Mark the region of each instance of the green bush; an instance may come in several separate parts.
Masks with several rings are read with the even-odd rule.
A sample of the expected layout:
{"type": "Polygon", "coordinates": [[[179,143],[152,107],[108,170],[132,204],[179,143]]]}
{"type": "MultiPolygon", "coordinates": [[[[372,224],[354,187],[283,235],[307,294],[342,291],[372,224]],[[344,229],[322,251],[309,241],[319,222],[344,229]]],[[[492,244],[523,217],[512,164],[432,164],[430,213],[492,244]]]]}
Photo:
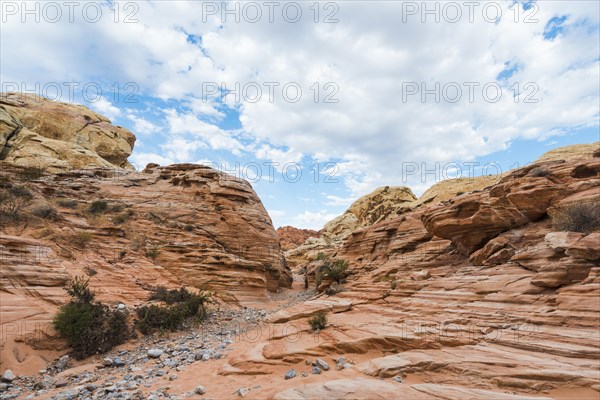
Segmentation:
{"type": "Polygon", "coordinates": [[[127,315],[119,310],[110,310],[105,304],[93,302],[94,294],[88,287],[89,279],[86,280],[82,277],[77,277],[69,283],[65,289],[71,297],[71,301],[62,306],[53,320],[54,327],[61,336],[66,339],[72,349],[72,353],[75,358],[80,359],[96,354],[105,352],[117,345],[124,343],[130,335],[130,330],[127,323],[127,315]]]}
{"type": "Polygon", "coordinates": [[[562,231],[566,231],[588,233],[600,228],[600,201],[597,200],[593,201],[588,201],[572,203],[559,208],[552,217],[552,223],[555,229],[562,231]]]}
{"type": "Polygon", "coordinates": [[[148,248],[146,248],[145,253],[146,257],[147,257],[154,261],[158,256],[160,253],[160,246],[158,245],[153,245],[148,248]]]}
{"type": "Polygon", "coordinates": [[[177,290],[168,290],[160,285],[155,289],[149,300],[159,300],[168,304],[168,306],[152,305],[139,307],[136,311],[137,318],[136,325],[143,334],[148,334],[157,331],[163,331],[168,330],[173,331],[181,329],[186,320],[193,318],[197,321],[202,320],[206,315],[206,307],[209,300],[209,295],[195,294],[190,292],[184,288],[177,290]]]}
{"type": "Polygon", "coordinates": [[[106,201],[102,200],[96,200],[91,203],[88,208],[88,211],[93,214],[100,214],[106,212],[108,209],[108,204],[106,201]]]}
{"type": "Polygon", "coordinates": [[[75,300],[81,303],[92,303],[96,295],[89,288],[89,278],[87,279],[78,276],[71,280],[65,290],[70,297],[75,300]]]}
{"type": "Polygon", "coordinates": [[[326,268],[324,272],[324,276],[333,280],[339,284],[348,276],[348,262],[345,260],[337,259],[326,268]]]}
{"type": "Polygon", "coordinates": [[[327,319],[326,312],[322,311],[320,311],[315,315],[308,320],[309,325],[310,325],[312,330],[315,331],[322,330],[326,328],[327,323],[327,319]]]}
{"type": "Polygon", "coordinates": [[[182,287],[179,289],[170,289],[170,290],[163,286],[158,286],[153,289],[152,293],[149,298],[149,300],[155,300],[164,302],[168,304],[181,303],[189,300],[195,295],[186,289],[187,288],[182,287]]]}

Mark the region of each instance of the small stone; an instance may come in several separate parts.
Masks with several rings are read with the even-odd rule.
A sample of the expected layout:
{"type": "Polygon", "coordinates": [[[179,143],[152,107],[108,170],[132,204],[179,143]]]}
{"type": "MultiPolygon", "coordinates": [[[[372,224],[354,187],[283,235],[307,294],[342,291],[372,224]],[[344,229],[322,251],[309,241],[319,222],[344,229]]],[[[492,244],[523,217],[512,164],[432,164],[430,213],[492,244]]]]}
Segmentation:
{"type": "Polygon", "coordinates": [[[400,376],[396,376],[391,379],[395,382],[402,383],[403,381],[401,377],[400,376]]]}
{"type": "Polygon", "coordinates": [[[198,395],[204,395],[206,392],[206,388],[202,385],[200,385],[195,388],[194,393],[198,395]]]}
{"type": "Polygon", "coordinates": [[[341,356],[336,360],[336,363],[342,365],[346,363],[346,361],[345,357],[341,356]]]}
{"type": "Polygon", "coordinates": [[[133,372],[138,372],[142,371],[142,368],[136,366],[132,366],[131,368],[130,366],[130,371],[133,372]]]}
{"type": "Polygon", "coordinates": [[[247,388],[239,388],[237,392],[238,396],[242,397],[242,398],[248,395],[250,390],[247,388]]]}
{"type": "Polygon", "coordinates": [[[0,379],[5,382],[9,382],[9,383],[16,379],[16,377],[14,373],[9,369],[7,369],[3,374],[0,379]]]}
{"type": "Polygon", "coordinates": [[[90,384],[85,385],[85,389],[89,391],[89,392],[93,392],[97,389],[97,385],[92,383],[88,383],[90,384]]]}
{"type": "Polygon", "coordinates": [[[56,362],[55,367],[57,370],[61,371],[63,370],[69,365],[70,359],[69,355],[63,355],[65,356],[60,357],[58,361],[56,362]]]}
{"type": "Polygon", "coordinates": [[[341,366],[345,369],[352,368],[353,365],[349,363],[346,363],[341,366]]]}
{"type": "Polygon", "coordinates": [[[125,362],[119,357],[115,357],[117,358],[114,358],[113,363],[115,367],[120,367],[125,366],[125,362]]]}
{"type": "Polygon", "coordinates": [[[156,372],[156,376],[162,376],[166,375],[166,372],[163,370],[159,370],[156,372]]]}
{"type": "Polygon", "coordinates": [[[157,349],[149,349],[147,353],[148,357],[155,358],[159,358],[164,353],[163,350],[157,349]]]}
{"type": "Polygon", "coordinates": [[[312,368],[312,374],[321,374],[321,369],[318,367],[316,366],[312,368]]]}
{"type": "Polygon", "coordinates": [[[296,373],[295,369],[289,369],[285,374],[285,378],[286,380],[295,378],[296,377],[296,373]]]}
{"type": "Polygon", "coordinates": [[[6,391],[8,388],[10,386],[6,383],[0,383],[0,392],[6,391]]]}
{"type": "Polygon", "coordinates": [[[159,397],[155,395],[149,395],[147,398],[147,400],[159,400],[159,397]]]}
{"type": "Polygon", "coordinates": [[[113,366],[113,360],[109,358],[104,358],[102,362],[102,365],[106,367],[110,367],[113,366]]]}
{"type": "Polygon", "coordinates": [[[68,385],[69,383],[69,381],[65,379],[58,379],[54,384],[55,387],[58,388],[64,387],[68,385]]]}
{"type": "Polygon", "coordinates": [[[330,368],[327,362],[326,362],[318,357],[315,362],[315,365],[321,369],[325,371],[328,371],[330,368]]]}
{"type": "Polygon", "coordinates": [[[208,353],[204,353],[202,357],[202,361],[207,361],[211,359],[211,355],[208,353]]]}
{"type": "Polygon", "coordinates": [[[40,375],[41,374],[42,375],[47,373],[47,370],[45,369],[40,370],[38,371],[40,375]]]}
{"type": "Polygon", "coordinates": [[[120,304],[119,303],[117,307],[118,309],[119,310],[125,310],[126,308],[125,304],[121,303],[120,304]]]}
{"type": "Polygon", "coordinates": [[[304,371],[303,373],[302,371],[302,377],[308,377],[309,376],[308,372],[304,371]]]}

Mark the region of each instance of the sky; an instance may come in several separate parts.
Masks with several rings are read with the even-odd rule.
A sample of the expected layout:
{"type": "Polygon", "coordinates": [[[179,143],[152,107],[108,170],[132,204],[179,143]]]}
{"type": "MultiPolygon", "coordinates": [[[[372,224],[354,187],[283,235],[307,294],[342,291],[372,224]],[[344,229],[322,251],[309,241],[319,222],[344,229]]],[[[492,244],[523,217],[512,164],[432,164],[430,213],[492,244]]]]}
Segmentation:
{"type": "Polygon", "coordinates": [[[498,173],[532,162],[543,153],[559,146],[600,141],[600,2],[594,1],[288,1],[213,2],[209,1],[5,1],[0,2],[0,90],[31,92],[59,101],[84,104],[137,134],[137,142],[130,161],[140,170],[148,163],[203,163],[248,180],[261,198],[276,227],[287,225],[317,229],[342,212],[355,200],[382,185],[409,186],[417,196],[438,180],[498,173]]]}

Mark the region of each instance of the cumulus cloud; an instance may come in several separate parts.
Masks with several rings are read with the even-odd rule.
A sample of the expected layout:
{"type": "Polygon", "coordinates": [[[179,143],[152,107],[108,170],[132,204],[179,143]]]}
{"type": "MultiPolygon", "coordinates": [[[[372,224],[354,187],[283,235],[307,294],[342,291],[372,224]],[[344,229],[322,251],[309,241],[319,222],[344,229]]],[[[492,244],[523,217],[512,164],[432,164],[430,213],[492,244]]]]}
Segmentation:
{"type": "Polygon", "coordinates": [[[163,166],[168,165],[174,164],[174,161],[171,159],[158,154],[152,153],[139,153],[135,152],[130,158],[130,163],[138,170],[143,170],[147,164],[151,163],[155,163],[163,166]]]}
{"type": "Polygon", "coordinates": [[[137,116],[133,114],[128,114],[126,118],[134,123],[134,130],[136,135],[146,135],[155,133],[159,132],[160,128],[155,124],[141,117],[137,116]]]}
{"type": "Polygon", "coordinates": [[[333,213],[329,213],[325,211],[321,211],[313,212],[307,210],[303,212],[294,216],[292,219],[294,226],[301,227],[307,229],[314,229],[318,230],[322,228],[326,223],[336,217],[338,215],[333,213]]]}
{"type": "MultiPolygon", "coordinates": [[[[508,0],[494,2],[488,15],[500,9],[501,18],[486,18],[480,3],[470,22],[468,9],[461,5],[461,20],[449,23],[447,15],[423,15],[424,2],[414,2],[419,9],[415,15],[406,14],[406,2],[332,2],[338,8],[337,23],[323,23],[324,9],[315,24],[311,3],[302,3],[303,17],[298,23],[287,23],[278,9],[273,24],[264,17],[259,23],[235,22],[230,15],[224,23],[220,14],[204,16],[201,2],[183,1],[168,2],[158,1],[137,2],[136,23],[116,23],[107,6],[103,20],[93,24],[76,17],[75,23],[21,23],[19,15],[2,24],[3,43],[0,81],[7,82],[67,81],[135,83],[150,104],[156,98],[168,105],[162,115],[167,132],[151,151],[175,162],[198,159],[197,151],[222,151],[283,164],[291,162],[336,162],[336,168],[327,170],[345,185],[353,199],[385,184],[409,184],[418,192],[428,185],[418,180],[403,180],[405,163],[467,161],[508,149],[517,140],[547,140],[586,127],[598,127],[600,43],[598,39],[600,3],[588,1],[517,2],[508,0]],[[21,51],[23,42],[28,42],[28,52],[21,51]]],[[[110,117],[120,116],[119,105],[106,94],[94,108],[110,117]]],[[[156,124],[137,116],[130,119],[139,132],[156,132],[156,124]]],[[[328,213],[300,214],[299,220],[312,223],[328,213]]],[[[431,2],[428,7],[444,8],[445,2],[431,2]]],[[[324,203],[337,204],[341,199],[325,197],[324,203]]]]}
{"type": "Polygon", "coordinates": [[[90,103],[90,107],[94,110],[112,120],[113,120],[121,115],[121,110],[117,107],[116,107],[108,100],[104,97],[100,97],[95,101],[90,103]]]}

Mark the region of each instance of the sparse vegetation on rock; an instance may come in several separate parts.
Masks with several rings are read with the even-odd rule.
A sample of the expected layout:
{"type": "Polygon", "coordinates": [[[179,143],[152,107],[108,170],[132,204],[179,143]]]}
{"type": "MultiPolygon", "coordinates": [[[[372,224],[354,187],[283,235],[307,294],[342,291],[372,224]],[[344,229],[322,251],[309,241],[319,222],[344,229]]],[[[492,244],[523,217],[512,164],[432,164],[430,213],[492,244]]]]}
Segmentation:
{"type": "Polygon", "coordinates": [[[566,231],[587,233],[600,228],[600,200],[593,200],[595,201],[590,201],[571,203],[560,208],[552,215],[552,223],[554,228],[560,231],[566,231]]]}
{"type": "Polygon", "coordinates": [[[108,209],[108,204],[106,201],[102,200],[95,200],[89,205],[88,210],[91,214],[101,214],[107,211],[108,209]]]}
{"type": "Polygon", "coordinates": [[[308,320],[309,325],[310,325],[312,330],[315,331],[322,330],[326,328],[327,324],[327,317],[326,312],[322,311],[320,311],[308,320]]]}
{"type": "Polygon", "coordinates": [[[55,220],[59,218],[59,216],[55,208],[48,204],[41,204],[34,206],[31,210],[31,214],[39,218],[50,220],[55,220]]]}
{"type": "Polygon", "coordinates": [[[10,185],[9,183],[8,187],[0,188],[0,217],[14,220],[20,218],[23,210],[31,203],[33,196],[29,189],[24,186],[18,185],[10,185]]]}
{"type": "Polygon", "coordinates": [[[156,287],[148,300],[157,300],[166,303],[167,306],[154,304],[141,306],[136,311],[137,317],[136,326],[142,333],[147,334],[157,331],[174,331],[182,328],[184,322],[192,318],[196,321],[202,320],[206,315],[206,308],[210,298],[208,294],[199,294],[193,293],[184,288],[169,290],[162,286],[156,287]]]}
{"type": "Polygon", "coordinates": [[[54,327],[62,337],[66,339],[72,349],[72,353],[75,358],[80,359],[96,354],[105,352],[117,345],[124,343],[131,334],[127,322],[127,315],[121,310],[112,310],[107,306],[99,302],[94,302],[95,295],[89,288],[89,279],[77,277],[69,282],[65,289],[71,298],[69,302],[61,307],[53,322],[54,327]]]}

